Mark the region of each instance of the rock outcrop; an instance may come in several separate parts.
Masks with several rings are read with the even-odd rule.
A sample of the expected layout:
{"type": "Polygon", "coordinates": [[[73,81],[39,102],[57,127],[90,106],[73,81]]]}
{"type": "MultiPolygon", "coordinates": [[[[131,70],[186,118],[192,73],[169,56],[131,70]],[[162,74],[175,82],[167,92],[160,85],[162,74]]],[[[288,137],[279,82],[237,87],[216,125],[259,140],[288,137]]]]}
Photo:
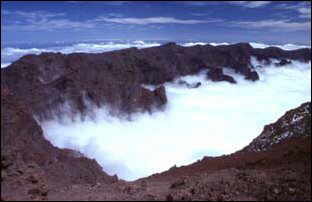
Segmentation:
{"type": "Polygon", "coordinates": [[[72,107],[74,113],[88,114],[88,100],[97,106],[108,105],[113,110],[129,113],[142,110],[149,111],[154,107],[163,108],[167,103],[166,90],[162,84],[184,75],[193,74],[210,67],[229,67],[251,80],[258,80],[250,65],[250,56],[256,56],[259,60],[280,59],[293,59],[306,62],[311,60],[311,49],[303,49],[292,51],[284,51],[278,48],[254,49],[248,44],[241,44],[214,47],[209,45],[184,48],[173,43],[169,43],[163,46],[139,50],[135,48],[98,54],[77,53],[66,55],[50,53],[44,53],[38,56],[34,55],[25,56],[8,67],[1,70],[1,200],[300,200],[311,200],[311,110],[310,103],[305,103],[300,107],[289,112],[275,123],[265,127],[264,132],[245,149],[234,154],[217,157],[206,157],[191,165],[173,168],[163,173],[157,173],[149,177],[132,182],[127,182],[106,174],[95,160],[88,159],[78,152],[54,147],[44,138],[42,130],[32,115],[44,119],[52,118],[56,115],[62,115],[62,106],[66,104],[72,107]],[[142,83],[160,86],[153,91],[142,87],[142,83]]]}
{"type": "Polygon", "coordinates": [[[179,80],[178,83],[179,85],[183,85],[187,87],[188,88],[197,88],[201,86],[201,82],[189,83],[183,80],[179,80]]]}
{"type": "Polygon", "coordinates": [[[208,79],[211,79],[213,81],[226,81],[230,83],[237,83],[234,78],[228,75],[223,74],[223,72],[222,68],[210,68],[209,72],[207,74],[208,79]]]}
{"type": "Polygon", "coordinates": [[[292,63],[290,60],[283,59],[279,62],[274,64],[276,65],[274,66],[279,66],[277,67],[288,65],[292,63]]]}
{"type": "Polygon", "coordinates": [[[289,111],[274,123],[265,126],[263,132],[248,145],[244,150],[248,151],[252,151],[256,152],[263,151],[270,149],[272,145],[277,144],[282,141],[295,137],[306,136],[311,136],[311,101],[303,104],[299,107],[295,109],[289,111]]]}
{"type": "MultiPolygon", "coordinates": [[[[225,80],[235,84],[234,78],[214,71],[215,67],[222,68],[226,67],[234,69],[238,73],[244,75],[246,79],[253,81],[259,80],[259,76],[252,66],[250,60],[251,56],[270,62],[270,58],[282,60],[291,59],[306,62],[311,61],[311,49],[303,49],[288,51],[277,48],[256,49],[251,47],[248,43],[240,43],[232,45],[211,46],[211,45],[184,47],[171,43],[160,46],[142,49],[133,48],[96,54],[76,53],[65,55],[58,53],[43,53],[39,55],[26,55],[6,68],[1,69],[1,85],[13,93],[27,105],[31,113],[35,115],[40,119],[48,119],[63,113],[62,108],[65,103],[72,107],[72,113],[87,114],[88,101],[98,106],[107,105],[114,112],[129,113],[149,110],[156,106],[160,107],[159,103],[165,105],[164,99],[156,96],[151,91],[142,89],[141,84],[154,85],[160,86],[165,82],[171,81],[181,76],[193,74],[206,69],[210,70],[212,79],[216,81],[225,80]]],[[[161,94],[165,94],[164,88],[161,94]]]]}
{"type": "Polygon", "coordinates": [[[17,200],[45,200],[50,190],[60,187],[64,187],[73,184],[91,184],[100,182],[110,184],[116,180],[102,171],[102,169],[95,160],[88,159],[75,151],[64,149],[66,150],[59,149],[53,146],[44,138],[42,129],[37,123],[29,112],[29,108],[25,105],[13,95],[8,94],[6,88],[1,88],[1,95],[5,94],[5,96],[1,96],[1,196],[3,200],[8,200],[12,199],[17,200]]]}

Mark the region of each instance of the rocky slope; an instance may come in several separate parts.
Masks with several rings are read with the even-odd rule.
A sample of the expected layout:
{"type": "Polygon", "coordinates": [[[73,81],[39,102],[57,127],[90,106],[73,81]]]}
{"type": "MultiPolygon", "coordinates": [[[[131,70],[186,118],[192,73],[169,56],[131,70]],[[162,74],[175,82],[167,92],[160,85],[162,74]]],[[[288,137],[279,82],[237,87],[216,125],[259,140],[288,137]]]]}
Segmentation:
{"type": "Polygon", "coordinates": [[[79,152],[58,149],[43,138],[42,130],[33,117],[35,115],[43,119],[50,118],[62,112],[62,104],[69,102],[74,113],[88,114],[85,97],[97,105],[108,104],[115,110],[128,113],[139,110],[149,110],[153,107],[163,107],[167,101],[165,89],[161,84],[179,76],[194,73],[203,68],[213,69],[208,78],[212,75],[224,77],[223,72],[214,69],[229,66],[249,78],[252,71],[249,60],[251,55],[269,61],[268,58],[286,59],[311,60],[310,48],[293,51],[284,51],[278,48],[254,49],[247,44],[239,44],[228,46],[199,46],[184,48],[171,43],[163,46],[139,50],[136,48],[100,54],[72,54],[68,55],[45,53],[38,56],[32,55],[25,56],[5,69],[1,69],[1,200],[311,200],[311,105],[307,103],[287,113],[275,123],[266,127],[259,137],[243,150],[230,155],[213,158],[205,157],[192,165],[172,168],[165,172],[132,182],[126,182],[115,177],[107,175],[95,161],[84,157],[79,152]],[[161,86],[153,91],[141,87],[142,84],[155,84],[161,86]]]}
{"type": "Polygon", "coordinates": [[[161,87],[164,82],[172,80],[182,75],[194,74],[204,69],[210,70],[206,78],[216,81],[227,81],[235,84],[235,80],[231,76],[223,74],[222,68],[228,67],[243,75],[249,80],[255,81],[259,78],[250,61],[251,55],[262,61],[269,63],[271,58],[283,61],[289,59],[294,59],[304,62],[311,61],[311,49],[302,49],[287,51],[273,47],[262,49],[253,48],[247,43],[240,43],[232,45],[211,46],[211,45],[183,47],[171,42],[162,46],[142,49],[133,48],[97,54],[76,53],[65,55],[58,53],[43,53],[39,55],[26,55],[6,68],[1,70],[1,86],[21,100],[27,105],[30,111],[40,119],[47,119],[62,114],[65,103],[71,107],[72,113],[78,113],[84,116],[88,113],[86,100],[98,106],[109,105],[112,113],[129,113],[137,111],[149,111],[154,107],[164,106],[166,102],[166,96],[165,88],[161,87]],[[153,92],[142,87],[142,83],[161,86],[157,91],[153,92]]]}
{"type": "Polygon", "coordinates": [[[101,182],[110,183],[116,182],[116,177],[112,177],[105,174],[95,160],[91,160],[83,157],[74,151],[68,150],[60,150],[51,145],[44,137],[40,127],[29,112],[28,108],[12,95],[3,96],[3,89],[1,89],[1,195],[2,199],[26,200],[29,199],[46,199],[49,189],[65,186],[69,184],[81,184],[101,182]]]}
{"type": "Polygon", "coordinates": [[[267,150],[273,146],[271,145],[277,144],[282,141],[295,137],[306,136],[311,136],[311,103],[307,102],[302,104],[301,106],[295,109],[288,111],[287,113],[274,123],[269,125],[265,126],[263,132],[248,145],[244,150],[249,151],[263,151],[267,150]]]}
{"type": "MultiPolygon", "coordinates": [[[[311,121],[307,121],[305,126],[293,124],[292,128],[299,128],[300,134],[290,137],[268,147],[264,150],[256,152],[245,150],[229,155],[217,157],[205,157],[192,165],[179,167],[173,167],[164,173],[157,173],[149,177],[132,182],[127,182],[120,180],[115,176],[109,176],[103,172],[98,164],[93,160],[87,159],[77,152],[57,149],[44,139],[40,128],[29,114],[28,110],[10,96],[1,100],[2,105],[1,121],[1,200],[170,200],[299,200],[311,200],[311,121]]],[[[307,103],[288,112],[280,120],[287,120],[290,114],[294,117],[301,117],[305,119],[311,119],[311,111],[304,112],[312,103],[307,103]]],[[[273,125],[278,128],[284,125],[279,121],[273,125]]]]}

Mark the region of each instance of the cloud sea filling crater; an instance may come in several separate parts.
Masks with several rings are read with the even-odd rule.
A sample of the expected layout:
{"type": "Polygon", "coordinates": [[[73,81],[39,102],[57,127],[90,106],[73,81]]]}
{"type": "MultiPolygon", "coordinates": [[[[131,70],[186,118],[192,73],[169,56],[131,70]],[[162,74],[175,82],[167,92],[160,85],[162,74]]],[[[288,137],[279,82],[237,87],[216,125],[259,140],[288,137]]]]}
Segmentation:
{"type": "Polygon", "coordinates": [[[189,82],[202,82],[202,86],[193,90],[174,83],[165,83],[168,99],[168,103],[165,111],[159,111],[152,114],[134,114],[131,121],[109,116],[106,107],[95,110],[95,120],[88,119],[83,121],[78,119],[74,122],[67,121],[62,123],[56,120],[48,121],[41,123],[46,138],[54,145],[61,148],[71,148],[79,151],[88,157],[96,159],[106,172],[112,175],[116,174],[121,178],[127,180],[133,180],[166,170],[175,165],[179,166],[190,164],[205,156],[215,156],[232,153],[251,143],[252,139],[259,135],[265,125],[274,122],[288,110],[295,107],[304,102],[311,100],[311,74],[310,64],[303,64],[296,61],[292,64],[282,68],[267,67],[263,69],[257,69],[260,75],[260,80],[254,83],[246,80],[241,76],[234,73],[230,70],[225,71],[239,82],[235,85],[224,82],[213,82],[205,80],[205,72],[192,76],[186,76],[181,78],[189,82]]]}
{"type": "MultiPolygon", "coordinates": [[[[256,68],[261,80],[254,82],[248,81],[241,75],[236,74],[233,70],[225,67],[224,72],[234,77],[238,84],[231,84],[227,82],[213,82],[205,78],[206,70],[194,75],[185,76],[179,78],[191,83],[201,81],[202,85],[198,88],[190,89],[183,85],[178,85],[178,81],[165,83],[168,102],[164,111],[156,111],[152,114],[146,113],[133,114],[130,121],[109,115],[108,110],[105,106],[98,109],[89,104],[94,113],[93,119],[88,117],[83,121],[77,117],[74,122],[66,114],[61,121],[57,118],[39,123],[43,129],[45,138],[57,147],[73,149],[81,152],[87,157],[95,159],[109,175],[117,174],[119,178],[127,180],[134,180],[167,170],[175,165],[179,166],[193,163],[205,156],[216,156],[232,153],[245,147],[256,137],[260,134],[266,124],[274,122],[287,111],[298,106],[302,103],[311,100],[311,63],[302,63],[292,60],[292,64],[277,68],[272,65],[256,68]]],[[[252,63],[256,67],[260,62],[253,58],[252,63]]],[[[257,48],[267,46],[254,43],[257,48]]],[[[157,86],[143,86],[152,89],[157,86]]],[[[184,46],[196,45],[189,43],[184,46]]],[[[294,44],[287,47],[294,48],[294,44]]]]}

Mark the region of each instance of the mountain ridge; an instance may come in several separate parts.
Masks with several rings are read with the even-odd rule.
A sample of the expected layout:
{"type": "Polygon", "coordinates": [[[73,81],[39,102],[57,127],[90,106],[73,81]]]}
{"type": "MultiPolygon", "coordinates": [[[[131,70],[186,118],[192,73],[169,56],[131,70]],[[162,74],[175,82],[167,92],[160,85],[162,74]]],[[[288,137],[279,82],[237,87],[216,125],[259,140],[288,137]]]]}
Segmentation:
{"type": "MultiPolygon", "coordinates": [[[[171,168],[167,171],[131,182],[127,182],[106,174],[95,160],[88,159],[76,151],[55,148],[44,138],[42,130],[34,118],[34,114],[42,119],[55,118],[54,112],[66,101],[70,100],[75,113],[88,113],[82,96],[86,96],[98,106],[110,104],[114,108],[125,113],[131,113],[137,110],[148,111],[153,105],[160,109],[167,104],[166,90],[161,84],[183,75],[195,74],[203,68],[210,70],[214,68],[220,69],[227,65],[247,78],[252,71],[250,64],[250,55],[269,63],[271,58],[282,60],[299,60],[303,62],[311,61],[311,49],[303,49],[292,51],[284,51],[278,48],[271,48],[260,50],[252,48],[249,44],[240,44],[216,47],[210,46],[180,47],[172,42],[163,46],[138,50],[134,48],[100,54],[72,54],[65,56],[61,54],[47,53],[25,56],[5,69],[1,69],[1,200],[169,200],[307,200],[311,200],[311,176],[311,103],[306,103],[286,114],[271,126],[281,131],[280,136],[290,130],[300,134],[277,141],[264,151],[258,151],[247,149],[228,155],[216,157],[205,157],[192,165],[171,168]],[[141,84],[152,84],[161,86],[154,91],[141,87],[141,84]],[[294,116],[296,120],[290,127],[285,127],[283,120],[293,120],[294,116]]],[[[258,145],[253,141],[250,145],[258,145]]],[[[61,110],[56,113],[62,114],[61,110]]]]}

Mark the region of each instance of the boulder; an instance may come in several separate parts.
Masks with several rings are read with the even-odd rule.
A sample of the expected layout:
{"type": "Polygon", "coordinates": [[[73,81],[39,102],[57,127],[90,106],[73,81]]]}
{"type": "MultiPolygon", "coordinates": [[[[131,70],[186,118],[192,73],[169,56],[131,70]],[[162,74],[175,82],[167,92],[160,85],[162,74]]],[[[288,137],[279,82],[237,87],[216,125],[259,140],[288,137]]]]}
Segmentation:
{"type": "Polygon", "coordinates": [[[236,82],[233,77],[232,77],[228,75],[223,74],[223,72],[222,68],[210,68],[209,72],[207,74],[208,79],[211,79],[213,81],[226,81],[232,83],[236,83],[236,82]]]}
{"type": "Polygon", "coordinates": [[[166,88],[162,85],[153,91],[155,98],[157,106],[161,106],[167,103],[167,98],[165,89],[166,88]]]}
{"type": "Polygon", "coordinates": [[[253,81],[255,81],[259,80],[259,76],[257,72],[255,71],[250,71],[245,78],[245,79],[253,81]]]}
{"type": "Polygon", "coordinates": [[[228,75],[222,75],[222,79],[223,81],[227,81],[231,83],[236,84],[237,83],[234,78],[228,75]]]}
{"type": "Polygon", "coordinates": [[[149,110],[149,107],[152,105],[153,101],[154,95],[153,91],[151,91],[148,89],[141,87],[140,89],[140,93],[137,100],[138,104],[138,106],[146,110],[149,110]]]}
{"type": "Polygon", "coordinates": [[[218,68],[212,67],[214,68],[210,68],[209,72],[207,74],[208,78],[212,80],[213,81],[221,81],[222,79],[223,72],[222,68],[218,68]]]}
{"type": "Polygon", "coordinates": [[[196,82],[191,84],[183,80],[179,80],[178,83],[180,85],[184,85],[189,88],[199,88],[197,87],[201,86],[201,82],[196,82]]]}
{"type": "Polygon", "coordinates": [[[283,66],[293,63],[289,60],[283,59],[279,62],[274,64],[276,65],[274,66],[281,67],[279,66],[283,66]]]}
{"type": "Polygon", "coordinates": [[[188,87],[193,88],[199,88],[197,87],[201,86],[201,82],[197,82],[192,84],[188,87]]]}

